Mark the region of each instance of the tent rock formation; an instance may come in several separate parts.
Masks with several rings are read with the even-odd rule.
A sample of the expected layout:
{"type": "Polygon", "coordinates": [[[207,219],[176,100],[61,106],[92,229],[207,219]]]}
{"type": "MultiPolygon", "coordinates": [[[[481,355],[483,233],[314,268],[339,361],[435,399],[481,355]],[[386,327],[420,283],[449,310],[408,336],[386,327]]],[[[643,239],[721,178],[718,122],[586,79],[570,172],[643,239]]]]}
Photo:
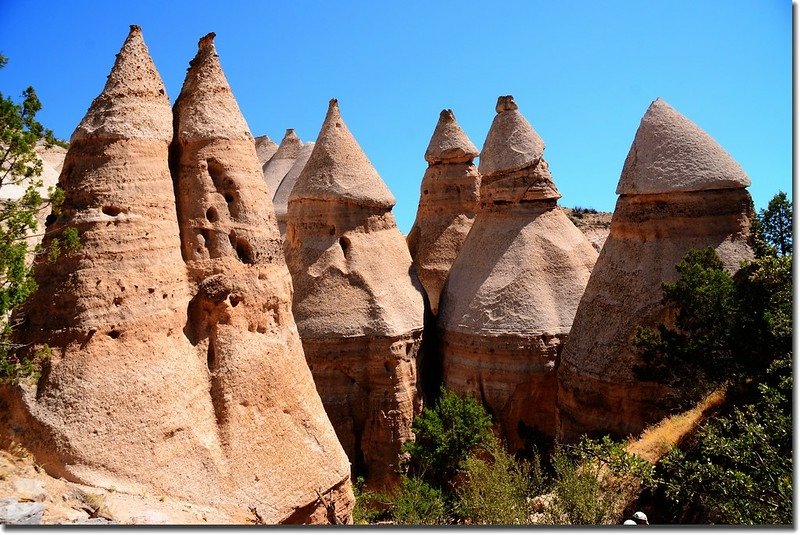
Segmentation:
{"type": "Polygon", "coordinates": [[[521,447],[526,432],[534,429],[552,436],[556,431],[556,370],[562,345],[568,335],[577,306],[598,253],[556,204],[559,195],[543,156],[544,143],[518,110],[513,97],[498,98],[497,114],[487,136],[480,158],[481,188],[481,208],[453,266],[441,297],[439,318],[445,385],[454,391],[472,395],[481,400],[492,414],[510,448],[521,447]]]}
{"type": "Polygon", "coordinates": [[[336,100],[332,100],[311,156],[296,181],[288,200],[287,231],[284,251],[294,283],[293,309],[309,366],[326,409],[356,473],[365,473],[368,485],[379,488],[391,485],[395,480],[402,442],[412,438],[411,423],[421,406],[417,390],[417,359],[423,325],[424,306],[421,291],[413,274],[411,257],[391,211],[395,200],[341,118],[336,100]]]}
{"type": "Polygon", "coordinates": [[[261,136],[255,136],[254,141],[257,155],[260,165],[262,166],[274,155],[278,148],[278,146],[272,139],[265,135],[261,136]]]}
{"type": "Polygon", "coordinates": [[[714,247],[728,270],[735,271],[741,260],[753,257],[746,241],[752,215],[752,201],[746,188],[751,182],[729,154],[696,125],[659,99],[653,102],[643,117],[624,165],[617,190],[619,196],[612,219],[610,231],[577,311],[572,332],[563,352],[559,372],[559,435],[565,441],[576,440],[581,434],[599,432],[622,436],[637,434],[666,415],[659,402],[666,391],[663,386],[635,378],[633,368],[642,362],[631,342],[639,326],[654,327],[666,319],[662,300],[661,282],[677,280],[676,265],[691,248],[714,247]]]}
{"type": "Polygon", "coordinates": [[[275,192],[273,199],[278,226],[281,236],[285,238],[286,228],[286,217],[288,209],[288,200],[295,183],[306,164],[316,143],[312,142],[304,143],[297,157],[275,192]]]}
{"type": "Polygon", "coordinates": [[[277,150],[267,162],[262,167],[263,178],[266,183],[270,198],[274,198],[276,192],[281,182],[291,168],[300,153],[303,143],[296,134],[294,129],[289,128],[286,132],[277,150]]]}

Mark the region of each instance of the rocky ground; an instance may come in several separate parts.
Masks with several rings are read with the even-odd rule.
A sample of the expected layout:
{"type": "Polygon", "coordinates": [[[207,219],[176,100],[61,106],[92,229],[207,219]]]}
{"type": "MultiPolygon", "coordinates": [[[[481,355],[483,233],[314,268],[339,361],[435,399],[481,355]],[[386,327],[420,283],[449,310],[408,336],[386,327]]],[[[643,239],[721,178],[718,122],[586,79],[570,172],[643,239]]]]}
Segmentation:
{"type": "Polygon", "coordinates": [[[562,207],[564,211],[572,221],[585,235],[595,249],[599,252],[602,248],[609,233],[610,229],[611,220],[613,213],[609,212],[598,212],[594,213],[588,212],[584,212],[583,209],[576,210],[573,208],[562,207]]]}

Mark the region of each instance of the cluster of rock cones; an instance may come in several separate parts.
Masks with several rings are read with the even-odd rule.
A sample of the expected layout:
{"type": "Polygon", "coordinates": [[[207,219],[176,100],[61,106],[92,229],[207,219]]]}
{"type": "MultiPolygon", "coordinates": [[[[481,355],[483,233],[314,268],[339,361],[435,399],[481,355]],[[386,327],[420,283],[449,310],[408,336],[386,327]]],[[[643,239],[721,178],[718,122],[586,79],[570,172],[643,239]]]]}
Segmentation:
{"type": "Polygon", "coordinates": [[[623,169],[610,234],[599,254],[556,203],[560,196],[544,156],[544,143],[509,95],[498,99],[496,116],[479,155],[449,109],[442,112],[428,148],[417,218],[407,240],[397,228],[391,211],[396,201],[342,120],[337,101],[332,100],[316,142],[303,144],[291,128],[278,146],[265,136],[254,140],[224,77],[211,35],[202,38],[173,109],[137,26],[133,26],[104,87],[73,135],[59,181],[67,196],[61,214],[49,221],[44,246],[66,227],[78,228],[83,247],[53,263],[36,260],[37,292],[17,315],[20,352],[33,353],[48,345],[52,354],[37,383],[0,389],[4,438],[23,443],[56,477],[131,493],[161,493],[232,512],[250,509],[265,523],[350,523],[354,498],[350,474],[365,475],[373,488],[389,488],[396,482],[402,443],[412,438],[411,423],[422,407],[422,386],[427,372],[452,390],[477,397],[492,414],[498,432],[513,450],[535,433],[572,441],[584,433],[635,434],[664,415],[657,403],[664,386],[639,382],[631,372],[638,358],[630,343],[637,327],[664,321],[659,283],[676,278],[675,265],[690,247],[714,246],[730,269],[751,255],[747,240],[752,208],[745,172],[708,135],[659,99],[644,116],[623,169]]]}

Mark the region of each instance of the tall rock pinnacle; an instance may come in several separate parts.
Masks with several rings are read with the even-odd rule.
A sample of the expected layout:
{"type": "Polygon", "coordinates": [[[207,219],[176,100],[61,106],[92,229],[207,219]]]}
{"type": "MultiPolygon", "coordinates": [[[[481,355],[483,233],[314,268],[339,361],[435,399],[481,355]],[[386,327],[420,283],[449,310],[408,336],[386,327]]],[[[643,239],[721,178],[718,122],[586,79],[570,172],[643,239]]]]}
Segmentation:
{"type": "Polygon", "coordinates": [[[249,131],[226,81],[210,34],[200,41],[198,54],[192,61],[175,108],[175,131],[173,160],[183,252],[193,282],[193,296],[188,308],[190,323],[187,334],[208,367],[211,396],[232,483],[231,496],[255,505],[267,523],[330,521],[316,491],[324,492],[345,520],[351,514],[353,501],[348,462],[322,406],[305,360],[291,309],[292,281],[283,257],[274,213],[249,131]]]}
{"type": "Polygon", "coordinates": [[[421,408],[417,388],[417,355],[422,335],[424,307],[422,293],[413,274],[411,256],[390,212],[395,200],[341,119],[336,100],[332,100],[314,148],[289,197],[284,250],[295,288],[293,307],[306,356],[327,412],[357,474],[363,474],[370,485],[383,488],[395,482],[402,443],[412,437],[411,422],[421,408]]]}
{"type": "Polygon", "coordinates": [[[426,291],[433,314],[437,314],[440,293],[452,265],[471,227],[479,207],[480,193],[480,175],[472,160],[478,155],[478,151],[458,124],[451,110],[443,110],[426,151],[425,158],[429,163],[421,184],[421,194],[416,219],[407,239],[411,255],[414,260],[420,280],[426,291]]]}
{"type": "Polygon", "coordinates": [[[22,436],[17,437],[52,474],[89,485],[117,488],[120,492],[155,493],[191,498],[224,486],[214,412],[208,396],[208,372],[183,333],[190,290],[181,254],[172,183],[168,163],[168,149],[172,134],[172,114],[166,93],[137,27],[132,27],[101,94],[97,97],[73,135],[59,181],[66,194],[61,213],[46,229],[45,248],[68,227],[78,228],[82,244],[77,251],[64,254],[54,263],[38,258],[35,272],[38,288],[19,315],[18,341],[34,352],[47,343],[53,354],[38,383],[7,390],[9,414],[22,436]]]}
{"type": "Polygon", "coordinates": [[[278,148],[271,158],[262,166],[262,173],[267,186],[270,197],[274,199],[278,187],[288,171],[289,171],[300,153],[303,143],[296,134],[294,129],[289,128],[286,132],[278,148]]]}
{"type": "Polygon", "coordinates": [[[638,433],[667,414],[661,402],[669,396],[684,395],[655,382],[635,377],[634,369],[643,363],[632,341],[639,327],[655,327],[667,319],[662,297],[661,282],[677,280],[676,266],[691,248],[714,247],[729,271],[736,271],[741,260],[753,258],[747,242],[752,214],[752,201],[745,187],[751,183],[744,172],[720,146],[696,125],[659,99],[652,103],[642,119],[623,168],[617,191],[620,195],[612,218],[610,231],[577,311],[572,332],[562,354],[559,376],[559,435],[566,441],[576,440],[582,434],[600,432],[622,437],[638,433]]]}
{"type": "Polygon", "coordinates": [[[544,143],[520,113],[512,96],[498,98],[497,113],[481,152],[481,207],[454,263],[440,298],[438,323],[442,340],[442,356],[445,385],[452,390],[477,397],[488,407],[510,447],[515,448],[523,444],[525,431],[535,429],[552,437],[556,431],[556,373],[561,347],[569,332],[576,309],[598,253],[556,204],[559,195],[543,157],[544,143]]]}
{"type": "Polygon", "coordinates": [[[297,179],[307,163],[315,144],[314,142],[308,142],[303,145],[289,170],[286,174],[275,192],[273,199],[279,231],[284,238],[286,231],[286,219],[288,208],[288,199],[295,184],[297,179]]]}

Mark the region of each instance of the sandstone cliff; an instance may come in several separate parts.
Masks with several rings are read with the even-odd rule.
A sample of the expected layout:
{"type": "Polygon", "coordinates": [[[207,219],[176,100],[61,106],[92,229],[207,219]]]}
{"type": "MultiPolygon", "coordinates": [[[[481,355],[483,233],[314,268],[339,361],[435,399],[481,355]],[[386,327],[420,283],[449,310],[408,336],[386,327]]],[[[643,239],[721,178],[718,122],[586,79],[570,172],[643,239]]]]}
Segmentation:
{"type": "Polygon", "coordinates": [[[752,202],[745,188],[751,183],[737,163],[708,135],[662,100],[655,100],[644,115],[625,163],[617,190],[619,196],[608,236],[578,309],[571,334],[563,352],[559,374],[559,433],[564,440],[573,440],[583,433],[606,432],[621,436],[638,433],[665,415],[657,404],[664,391],[659,385],[638,380],[633,373],[633,367],[641,362],[631,341],[639,326],[655,326],[664,319],[661,282],[677,279],[675,266],[689,249],[710,246],[716,249],[728,269],[736,270],[740,260],[753,257],[746,242],[752,213],[752,202]]]}
{"type": "Polygon", "coordinates": [[[521,447],[526,432],[535,429],[551,436],[555,434],[556,370],[562,345],[569,332],[576,309],[597,256],[596,251],[556,204],[559,195],[543,156],[544,143],[518,110],[512,97],[499,97],[497,114],[485,141],[480,160],[481,184],[481,208],[452,268],[441,298],[439,321],[445,385],[458,392],[472,394],[485,404],[511,447],[521,447]]]}
{"type": "Polygon", "coordinates": [[[478,151],[457,123],[451,110],[443,110],[424,156],[429,165],[422,180],[421,193],[416,219],[407,238],[408,245],[420,280],[427,294],[432,314],[437,314],[440,294],[452,264],[469,232],[479,207],[480,187],[480,175],[472,160],[478,155],[478,151]]]}
{"type": "Polygon", "coordinates": [[[391,212],[394,199],[341,118],[336,100],[332,101],[311,155],[289,195],[285,252],[295,289],[293,309],[309,365],[326,409],[356,473],[365,474],[368,483],[377,488],[391,485],[395,480],[401,444],[412,437],[411,422],[421,408],[417,388],[417,360],[423,325],[423,297],[412,270],[412,260],[391,212]]]}

